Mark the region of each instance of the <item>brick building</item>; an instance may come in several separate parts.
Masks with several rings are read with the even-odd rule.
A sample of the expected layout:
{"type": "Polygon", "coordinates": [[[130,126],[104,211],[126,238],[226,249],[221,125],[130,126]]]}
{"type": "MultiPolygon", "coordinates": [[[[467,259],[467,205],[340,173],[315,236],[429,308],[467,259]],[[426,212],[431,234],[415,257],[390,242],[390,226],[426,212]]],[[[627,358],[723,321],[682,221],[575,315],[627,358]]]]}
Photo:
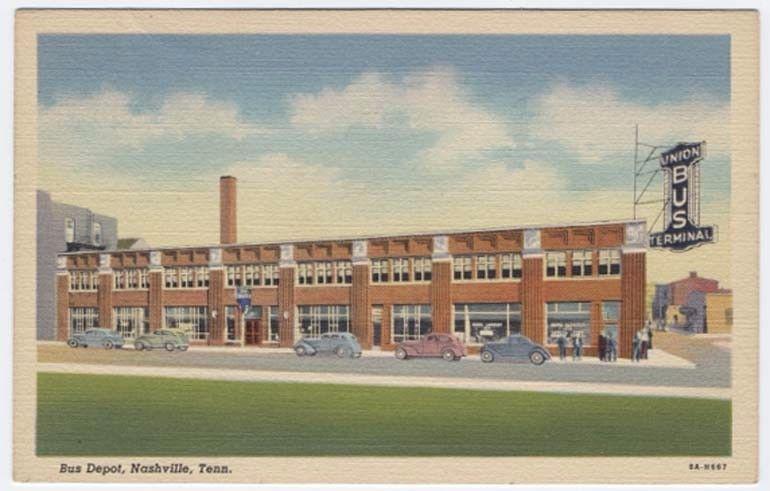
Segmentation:
{"type": "Polygon", "coordinates": [[[521,228],[509,228],[271,243],[237,243],[236,179],[226,175],[220,179],[220,245],[70,253],[59,255],[57,279],[58,339],[65,340],[70,332],[96,325],[115,327],[128,338],[165,326],[187,330],[193,342],[220,345],[290,346],[301,336],[336,330],[354,332],[365,349],[392,349],[397,341],[417,338],[431,331],[455,333],[471,346],[519,332],[552,348],[560,331],[583,331],[588,354],[595,354],[600,331],[608,330],[618,333],[621,356],[630,357],[632,334],[644,324],[646,277],[646,234],[643,220],[521,228]],[[239,288],[249,294],[252,306],[243,315],[237,307],[236,293],[239,288]]]}

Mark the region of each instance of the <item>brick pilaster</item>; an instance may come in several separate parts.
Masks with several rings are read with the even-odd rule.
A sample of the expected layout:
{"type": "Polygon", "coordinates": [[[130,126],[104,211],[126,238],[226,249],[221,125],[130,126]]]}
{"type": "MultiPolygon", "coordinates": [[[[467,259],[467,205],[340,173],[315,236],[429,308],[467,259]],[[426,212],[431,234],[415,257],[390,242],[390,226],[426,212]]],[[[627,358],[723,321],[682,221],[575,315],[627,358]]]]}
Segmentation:
{"type": "Polygon", "coordinates": [[[521,297],[522,309],[522,334],[539,343],[545,343],[545,317],[545,307],[543,291],[543,254],[538,254],[523,255],[522,262],[521,297]]]}
{"type": "Polygon", "coordinates": [[[295,297],[294,293],[296,268],[295,266],[289,266],[285,267],[280,267],[280,277],[278,289],[279,329],[280,347],[291,347],[294,342],[294,325],[295,297]]]}
{"type": "Polygon", "coordinates": [[[368,295],[369,287],[370,268],[368,261],[352,265],[352,282],[350,299],[351,317],[351,331],[358,339],[361,345],[365,349],[371,349],[373,341],[373,337],[371,321],[371,308],[368,295]]]}
{"type": "Polygon", "coordinates": [[[149,306],[148,310],[149,320],[149,328],[150,332],[157,330],[162,328],[163,290],[163,273],[161,269],[150,269],[148,272],[148,286],[149,306]]]}
{"type": "Polygon", "coordinates": [[[433,326],[433,331],[447,333],[452,332],[451,311],[452,307],[451,298],[452,267],[451,258],[446,259],[434,259],[432,265],[432,278],[430,291],[433,326]]]}
{"type": "Polygon", "coordinates": [[[112,300],[113,278],[113,273],[110,271],[99,271],[99,280],[97,292],[97,296],[99,316],[99,326],[109,329],[112,329],[112,316],[113,304],[112,300]]]}
{"type": "Polygon", "coordinates": [[[223,345],[225,338],[226,317],[224,301],[224,267],[210,267],[209,280],[208,297],[209,335],[208,344],[213,345],[223,345]]]}
{"type": "Polygon", "coordinates": [[[637,250],[632,252],[623,251],[622,255],[621,270],[621,294],[622,298],[619,343],[619,356],[623,358],[630,358],[632,354],[633,335],[644,326],[645,307],[646,269],[646,252],[637,250]]]}
{"type": "Polygon", "coordinates": [[[69,334],[69,274],[65,271],[63,272],[59,271],[56,277],[56,339],[59,341],[67,341],[69,334]]]}

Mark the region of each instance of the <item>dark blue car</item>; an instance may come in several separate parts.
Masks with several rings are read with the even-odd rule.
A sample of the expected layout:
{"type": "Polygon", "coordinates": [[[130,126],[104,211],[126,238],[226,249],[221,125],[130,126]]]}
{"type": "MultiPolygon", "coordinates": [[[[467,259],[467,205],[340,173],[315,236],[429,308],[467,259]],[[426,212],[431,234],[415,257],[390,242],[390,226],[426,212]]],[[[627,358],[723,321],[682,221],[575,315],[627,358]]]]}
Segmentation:
{"type": "Polygon", "coordinates": [[[528,338],[522,335],[512,335],[498,341],[486,343],[480,353],[481,360],[486,363],[489,363],[500,360],[521,361],[528,361],[536,365],[541,365],[547,360],[551,358],[550,353],[542,346],[532,341],[528,338]]]}

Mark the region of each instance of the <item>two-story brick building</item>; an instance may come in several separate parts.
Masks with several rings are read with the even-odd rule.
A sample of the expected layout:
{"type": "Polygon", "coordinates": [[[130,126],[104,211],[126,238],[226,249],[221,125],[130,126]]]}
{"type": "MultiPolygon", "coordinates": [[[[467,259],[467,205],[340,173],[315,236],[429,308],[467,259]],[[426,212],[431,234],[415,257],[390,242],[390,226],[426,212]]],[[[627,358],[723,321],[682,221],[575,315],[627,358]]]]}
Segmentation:
{"type": "Polygon", "coordinates": [[[329,331],[354,332],[366,349],[389,349],[402,340],[415,339],[431,331],[455,333],[471,346],[518,332],[552,348],[560,331],[583,332],[588,354],[595,354],[600,332],[615,333],[619,339],[621,356],[630,357],[632,335],[644,324],[646,276],[646,234],[643,220],[460,231],[267,243],[237,243],[236,179],[227,175],[220,180],[220,245],[70,253],[59,255],[57,283],[58,339],[65,340],[71,332],[98,325],[119,329],[127,338],[165,326],[187,330],[193,342],[220,345],[291,346],[298,337],[329,331]],[[249,294],[252,306],[242,314],[237,306],[237,289],[249,294]]]}

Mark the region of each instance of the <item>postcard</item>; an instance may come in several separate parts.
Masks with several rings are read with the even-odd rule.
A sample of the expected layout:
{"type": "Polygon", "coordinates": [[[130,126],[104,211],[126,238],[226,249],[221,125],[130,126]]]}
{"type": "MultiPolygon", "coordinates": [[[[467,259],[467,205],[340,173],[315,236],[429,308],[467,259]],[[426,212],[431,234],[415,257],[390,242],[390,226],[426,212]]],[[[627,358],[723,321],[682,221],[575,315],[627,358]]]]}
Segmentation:
{"type": "Polygon", "coordinates": [[[18,10],[15,60],[14,479],[21,482],[141,483],[751,483],[758,478],[758,13],[745,11],[307,10],[53,10],[18,10]]]}

